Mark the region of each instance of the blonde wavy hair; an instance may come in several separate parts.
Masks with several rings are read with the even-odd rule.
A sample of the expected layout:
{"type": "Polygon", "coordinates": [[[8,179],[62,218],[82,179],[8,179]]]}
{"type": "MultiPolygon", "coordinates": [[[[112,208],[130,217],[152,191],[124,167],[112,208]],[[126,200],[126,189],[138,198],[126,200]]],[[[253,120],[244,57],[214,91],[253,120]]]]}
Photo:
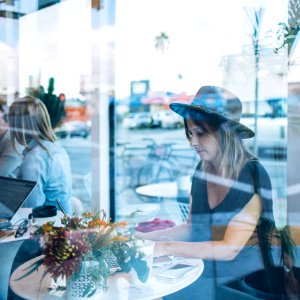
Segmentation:
{"type": "MultiPolygon", "coordinates": [[[[239,137],[235,131],[230,128],[226,122],[222,123],[223,124],[219,123],[214,120],[205,119],[199,120],[196,115],[188,117],[198,126],[209,136],[213,138],[218,141],[219,146],[218,159],[220,163],[220,167],[221,175],[223,178],[235,180],[237,179],[243,166],[251,159],[256,159],[254,155],[250,151],[246,149],[241,138],[239,137]]],[[[208,174],[212,167],[210,162],[202,161],[201,166],[201,171],[208,174]]],[[[187,139],[190,140],[189,130],[187,124],[187,119],[184,120],[185,127],[185,131],[187,139]]]]}
{"type": "Polygon", "coordinates": [[[47,149],[42,143],[43,139],[52,142],[56,141],[55,135],[51,126],[50,118],[46,107],[40,99],[29,96],[25,96],[25,97],[17,99],[13,102],[9,109],[8,118],[8,123],[9,123],[11,139],[14,149],[16,149],[15,145],[16,141],[20,144],[27,148],[29,147],[29,143],[33,140],[39,145],[48,153],[47,149]]]}

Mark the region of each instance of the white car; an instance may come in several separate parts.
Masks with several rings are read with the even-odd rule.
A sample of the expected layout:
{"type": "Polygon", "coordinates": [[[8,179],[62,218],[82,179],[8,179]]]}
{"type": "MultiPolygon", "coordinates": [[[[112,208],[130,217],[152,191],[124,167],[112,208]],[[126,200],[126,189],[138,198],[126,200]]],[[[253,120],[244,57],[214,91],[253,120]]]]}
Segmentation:
{"type": "Polygon", "coordinates": [[[180,128],[184,126],[183,118],[181,117],[177,114],[170,110],[161,110],[163,111],[158,111],[153,113],[152,116],[152,123],[153,127],[170,128],[180,128]]]}
{"type": "Polygon", "coordinates": [[[138,113],[133,113],[129,114],[125,119],[124,117],[123,125],[127,128],[131,129],[144,128],[150,128],[152,125],[152,118],[150,113],[146,112],[136,112],[138,113]]]}

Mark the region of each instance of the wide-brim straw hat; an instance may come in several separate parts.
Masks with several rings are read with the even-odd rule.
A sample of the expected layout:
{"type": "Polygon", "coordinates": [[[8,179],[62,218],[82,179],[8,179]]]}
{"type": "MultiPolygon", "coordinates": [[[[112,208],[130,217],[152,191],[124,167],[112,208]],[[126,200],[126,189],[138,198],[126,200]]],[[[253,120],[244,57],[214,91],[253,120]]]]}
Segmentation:
{"type": "Polygon", "coordinates": [[[190,117],[205,121],[215,122],[217,124],[227,123],[229,129],[236,132],[240,138],[245,139],[254,137],[255,133],[248,127],[240,123],[240,118],[242,111],[242,103],[238,97],[226,89],[216,86],[202,86],[198,91],[190,104],[176,102],[170,103],[170,108],[179,115],[186,119],[190,117]]]}

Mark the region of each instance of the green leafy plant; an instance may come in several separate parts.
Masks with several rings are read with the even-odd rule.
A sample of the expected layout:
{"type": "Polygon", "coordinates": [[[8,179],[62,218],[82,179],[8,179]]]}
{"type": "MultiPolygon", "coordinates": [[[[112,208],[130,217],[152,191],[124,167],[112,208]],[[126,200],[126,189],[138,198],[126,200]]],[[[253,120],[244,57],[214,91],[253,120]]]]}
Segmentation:
{"type": "Polygon", "coordinates": [[[297,39],[300,27],[300,1],[298,0],[291,0],[289,1],[288,10],[288,22],[286,23],[282,22],[278,24],[280,27],[277,34],[277,38],[279,42],[279,46],[274,49],[275,53],[277,53],[283,48],[287,45],[288,56],[291,56],[294,47],[297,39]]]}
{"type": "Polygon", "coordinates": [[[28,94],[32,96],[40,99],[45,105],[49,114],[52,128],[54,128],[60,125],[65,112],[64,111],[64,104],[54,93],[54,85],[55,81],[54,78],[49,78],[47,93],[45,93],[43,86],[39,86],[39,88],[29,88],[27,92],[28,92],[28,94]]]}

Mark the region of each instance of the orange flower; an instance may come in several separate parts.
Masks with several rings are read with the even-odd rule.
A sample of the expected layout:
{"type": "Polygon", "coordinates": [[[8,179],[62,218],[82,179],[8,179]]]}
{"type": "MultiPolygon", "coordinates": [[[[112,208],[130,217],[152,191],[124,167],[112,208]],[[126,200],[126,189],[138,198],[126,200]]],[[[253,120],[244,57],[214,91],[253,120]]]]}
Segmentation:
{"type": "Polygon", "coordinates": [[[93,220],[88,222],[88,227],[91,228],[103,226],[105,226],[105,227],[109,225],[103,220],[99,219],[95,220],[93,220]]]}
{"type": "Polygon", "coordinates": [[[95,221],[89,221],[88,224],[89,229],[90,228],[94,228],[96,225],[95,221]]]}
{"type": "Polygon", "coordinates": [[[122,221],[117,223],[119,227],[123,228],[127,226],[129,224],[124,220],[122,221]]]}
{"type": "Polygon", "coordinates": [[[42,224],[42,228],[44,232],[50,232],[52,230],[52,226],[48,223],[47,223],[43,225],[42,224]]]}
{"type": "Polygon", "coordinates": [[[98,226],[104,225],[102,226],[107,226],[108,224],[103,220],[98,219],[96,222],[98,226]]]}
{"type": "Polygon", "coordinates": [[[123,236],[117,236],[112,238],[108,240],[106,240],[103,244],[103,246],[107,245],[114,242],[121,242],[121,243],[125,242],[129,240],[127,237],[123,236]]]}

